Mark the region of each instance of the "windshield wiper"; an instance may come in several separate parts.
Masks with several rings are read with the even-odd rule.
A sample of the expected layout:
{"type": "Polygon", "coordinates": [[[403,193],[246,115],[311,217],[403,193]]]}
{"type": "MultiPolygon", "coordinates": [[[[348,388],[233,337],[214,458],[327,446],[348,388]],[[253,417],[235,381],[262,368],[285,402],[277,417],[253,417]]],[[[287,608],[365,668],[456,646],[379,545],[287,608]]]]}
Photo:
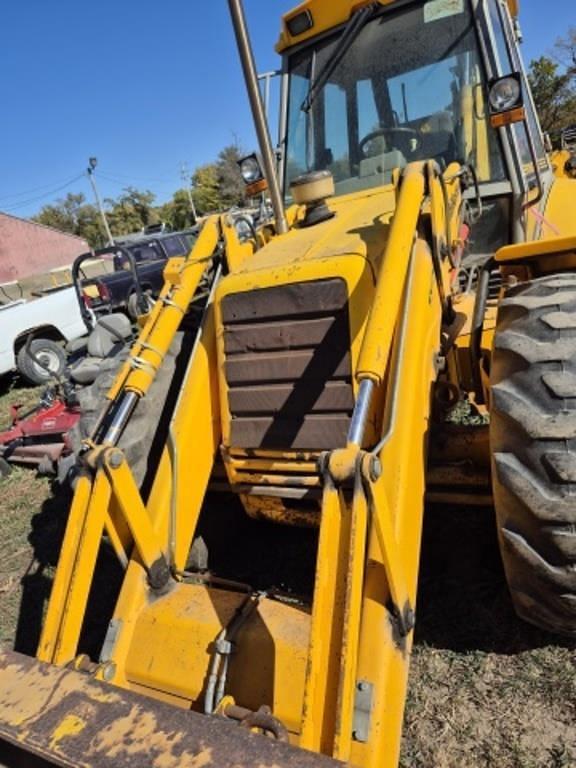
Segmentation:
{"type": "Polygon", "coordinates": [[[327,60],[324,66],[318,74],[310,84],[307,96],[301,106],[301,111],[308,113],[319,93],[344,56],[347,51],[365,25],[379,7],[381,7],[379,2],[373,2],[356,12],[349,20],[340,37],[337,42],[331,57],[327,60]]]}

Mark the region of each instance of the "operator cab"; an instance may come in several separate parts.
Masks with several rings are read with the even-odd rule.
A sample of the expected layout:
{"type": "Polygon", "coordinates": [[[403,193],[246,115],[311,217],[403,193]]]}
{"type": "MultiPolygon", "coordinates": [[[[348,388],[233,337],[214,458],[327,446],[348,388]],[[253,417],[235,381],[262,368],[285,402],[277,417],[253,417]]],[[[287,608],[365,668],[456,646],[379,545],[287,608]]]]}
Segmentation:
{"type": "Polygon", "coordinates": [[[492,241],[475,244],[482,253],[492,253],[501,244],[496,233],[504,233],[505,241],[524,239],[525,233],[511,233],[512,207],[543,196],[549,166],[531,101],[526,104],[526,120],[499,128],[491,126],[488,99],[489,84],[498,77],[522,70],[514,24],[504,0],[416,0],[409,2],[373,3],[344,11],[344,4],[327,11],[318,0],[310,0],[286,18],[279,48],[283,52],[286,101],[281,123],[282,173],[287,198],[292,180],[308,171],[329,170],[333,174],[336,196],[367,190],[391,183],[393,171],[418,160],[435,160],[442,170],[455,161],[473,168],[482,192],[485,221],[481,231],[494,233],[492,241]],[[293,22],[306,14],[307,24],[293,22]]]}

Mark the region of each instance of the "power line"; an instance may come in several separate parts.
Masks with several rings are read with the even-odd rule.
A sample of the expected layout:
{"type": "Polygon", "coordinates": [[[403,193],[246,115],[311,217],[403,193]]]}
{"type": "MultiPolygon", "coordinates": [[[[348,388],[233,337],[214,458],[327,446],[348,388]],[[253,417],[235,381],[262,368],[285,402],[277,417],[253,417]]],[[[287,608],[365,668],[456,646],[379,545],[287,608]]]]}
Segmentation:
{"type": "Polygon", "coordinates": [[[10,211],[25,207],[51,196],[69,187],[84,176],[84,172],[70,179],[67,182],[41,195],[13,204],[9,206],[3,207],[3,211],[10,211]]]}
{"type": "Polygon", "coordinates": [[[99,179],[103,179],[117,186],[125,187],[127,182],[125,181],[121,181],[118,179],[116,179],[105,174],[98,172],[97,176],[98,176],[99,179]]]}
{"type": "Polygon", "coordinates": [[[4,200],[22,197],[28,195],[33,195],[34,193],[53,188],[58,185],[68,183],[70,179],[66,180],[62,179],[62,180],[55,181],[50,183],[41,185],[37,187],[23,191],[0,196],[0,200],[4,200]]]}
{"type": "Polygon", "coordinates": [[[143,177],[124,174],[113,171],[105,174],[101,172],[97,173],[100,177],[115,181],[121,181],[123,180],[141,182],[150,182],[165,183],[177,181],[177,177],[175,175],[165,176],[161,178],[159,177],[143,177]]]}
{"type": "MultiPolygon", "coordinates": [[[[0,196],[0,201],[13,201],[8,206],[3,206],[3,210],[14,210],[44,199],[66,188],[79,179],[85,174],[80,174],[65,180],[61,180],[41,185],[25,190],[0,196]],[[23,200],[18,199],[23,197],[27,198],[23,200]],[[32,194],[32,197],[25,197],[32,194]],[[42,194],[36,195],[37,192],[42,194]]],[[[119,174],[104,174],[99,172],[98,176],[106,180],[122,186],[131,181],[147,181],[159,183],[177,183],[178,178],[175,176],[160,178],[156,177],[136,177],[119,174]]]]}

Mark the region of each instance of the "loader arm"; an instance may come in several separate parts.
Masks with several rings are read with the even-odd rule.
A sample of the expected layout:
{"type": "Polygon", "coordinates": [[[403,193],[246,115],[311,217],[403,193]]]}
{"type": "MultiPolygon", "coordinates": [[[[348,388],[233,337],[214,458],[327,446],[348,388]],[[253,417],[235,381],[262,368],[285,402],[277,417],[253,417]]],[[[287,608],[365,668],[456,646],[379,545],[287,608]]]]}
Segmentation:
{"type": "MultiPolygon", "coordinates": [[[[276,765],[299,765],[312,752],[357,766],[395,766],[398,758],[414,616],[424,493],[431,387],[437,375],[442,323],[450,313],[446,292],[452,269],[446,244],[456,242],[462,213],[459,167],[454,164],[441,174],[434,162],[412,164],[381,197],[367,201],[375,210],[395,202],[390,214],[383,213],[388,236],[372,267],[356,258],[332,262],[312,255],[306,269],[311,273],[341,266],[372,292],[369,303],[350,304],[350,317],[361,307],[364,319],[352,359],[355,400],[344,444],[302,454],[289,449],[240,451],[230,442],[231,402],[230,375],[244,358],[231,355],[222,306],[244,280],[243,301],[261,302],[267,285],[293,292],[294,268],[255,269],[258,259],[266,266],[286,237],[293,237],[292,249],[309,234],[296,228],[239,260],[233,233],[217,218],[208,221],[188,259],[168,264],[164,290],[109,395],[110,404],[86,446],[37,657],[59,667],[72,666],[62,690],[49,689],[54,702],[70,690],[98,699],[99,683],[111,683],[110,694],[123,712],[133,701],[162,728],[167,704],[239,722],[301,748],[276,765]],[[229,482],[250,512],[250,490],[229,465],[239,460],[244,474],[258,476],[266,494],[284,495],[283,504],[318,488],[318,512],[300,510],[298,519],[313,519],[319,528],[314,581],[308,598],[296,599],[272,586],[264,590],[188,566],[189,553],[207,516],[213,515],[206,494],[219,450],[228,458],[229,482]],[[140,398],[146,396],[208,262],[217,254],[222,236],[237,270],[225,278],[214,280],[148,499],[143,498],[117,440],[140,398]],[[125,569],[117,603],[98,660],[78,655],[88,597],[103,536],[125,569]],[[281,487],[276,473],[276,468],[287,475],[281,487]],[[302,466],[316,468],[301,477],[302,466]]],[[[79,740],[69,730],[72,699],[63,697],[60,720],[49,720],[55,730],[33,734],[43,717],[30,715],[26,739],[38,753],[58,756],[79,740]]],[[[0,736],[14,742],[21,738],[6,695],[0,699],[0,736]]],[[[0,686],[17,692],[23,660],[10,655],[0,671],[0,686]]],[[[249,372],[290,360],[285,353],[251,353],[249,372]]],[[[266,336],[251,333],[256,347],[284,343],[285,336],[266,321],[266,336]]],[[[177,721],[194,743],[197,716],[177,721]]],[[[329,226],[343,227],[355,237],[356,227],[339,213],[329,226]]],[[[320,336],[312,360],[326,355],[320,336]]],[[[252,326],[233,326],[236,341],[252,326]]],[[[259,509],[277,508],[260,495],[259,509]]],[[[86,728],[93,749],[97,736],[86,728]]]]}

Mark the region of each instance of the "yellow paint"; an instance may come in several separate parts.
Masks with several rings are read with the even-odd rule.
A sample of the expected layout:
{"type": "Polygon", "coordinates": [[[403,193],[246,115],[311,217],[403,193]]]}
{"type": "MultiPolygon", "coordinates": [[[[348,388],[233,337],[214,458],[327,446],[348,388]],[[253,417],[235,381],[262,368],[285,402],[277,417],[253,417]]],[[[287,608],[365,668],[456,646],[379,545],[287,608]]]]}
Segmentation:
{"type": "Polygon", "coordinates": [[[532,241],[505,246],[501,248],[496,252],[495,257],[496,261],[502,263],[506,263],[538,257],[551,255],[572,254],[576,251],[576,234],[567,236],[546,238],[547,239],[532,241]]]}
{"type": "Polygon", "coordinates": [[[354,723],[354,710],[357,681],[358,648],[360,634],[365,561],[366,539],[369,523],[369,507],[363,489],[364,480],[358,463],[351,513],[350,534],[348,546],[348,555],[346,589],[343,613],[342,647],[341,649],[333,755],[343,761],[349,761],[354,723]]]}
{"type": "MultiPolygon", "coordinates": [[[[134,545],[114,614],[117,630],[114,642],[97,675],[118,685],[185,707],[200,709],[215,640],[243,596],[177,580],[164,595],[151,595],[145,571],[163,555],[179,570],[184,569],[215,457],[222,446],[229,481],[307,487],[320,486],[315,453],[287,451],[241,451],[231,445],[221,313],[221,300],[233,293],[328,277],[342,278],[348,289],[351,355],[356,389],[361,379],[370,376],[379,383],[366,444],[374,444],[382,430],[382,406],[396,356],[398,320],[406,301],[409,307],[408,347],[402,360],[402,377],[397,424],[382,452],[384,475],[375,483],[361,468],[358,448],[334,452],[329,463],[335,480],[324,478],[323,498],[314,522],[321,520],[314,601],[307,610],[264,599],[246,626],[231,662],[226,693],[251,710],[267,703],[289,729],[296,743],[365,766],[393,766],[396,759],[407,676],[409,637],[399,646],[393,636],[389,604],[414,605],[424,484],[424,449],[434,357],[439,347],[441,310],[429,245],[414,236],[419,217],[429,217],[435,246],[456,240],[461,210],[456,166],[451,166],[441,179],[430,165],[416,164],[407,169],[398,194],[393,186],[332,200],[337,217],[310,230],[296,228],[251,252],[239,250],[231,232],[221,234],[233,252],[234,269],[218,284],[199,342],[194,349],[147,504],[142,501],[126,462],[111,461],[115,450],[96,445],[87,459],[96,468],[95,481],[80,480],[41,647],[42,657],[61,664],[74,658],[97,546],[105,526],[121,557],[134,545]],[[373,686],[375,707],[366,744],[352,739],[356,687],[359,675],[373,686]],[[354,501],[338,484],[356,475],[354,501]],[[414,275],[410,295],[406,295],[406,269],[411,257],[414,275]]],[[[137,355],[168,348],[175,328],[173,308],[167,304],[148,320],[135,349],[137,355]]],[[[192,263],[174,262],[167,268],[166,296],[192,296],[199,279],[199,251],[191,252],[192,263]]],[[[282,500],[275,503],[244,495],[247,510],[287,523],[307,523],[282,500]]],[[[148,387],[141,370],[120,375],[115,391],[148,387]]],[[[213,247],[217,224],[213,221],[206,236],[199,238],[203,255],[213,247]]],[[[447,291],[451,266],[444,257],[440,275],[447,291]]]]}
{"type": "Polygon", "coordinates": [[[380,384],[384,376],[385,368],[400,304],[407,267],[414,240],[417,222],[423,200],[425,183],[422,164],[412,164],[406,169],[393,221],[390,230],[383,261],[379,274],[374,297],[371,303],[370,314],[366,333],[363,340],[356,372],[356,378],[366,377],[380,384]]]}
{"type": "Polygon", "coordinates": [[[567,168],[567,162],[572,159],[573,155],[569,150],[565,149],[557,150],[551,153],[550,160],[555,175],[559,178],[576,178],[576,172],[567,168]]]}
{"type": "Polygon", "coordinates": [[[86,721],[80,716],[73,714],[67,714],[64,718],[57,726],[52,733],[52,737],[49,748],[52,750],[56,750],[60,741],[65,738],[77,735],[86,727],[86,721]]]}
{"type": "Polygon", "coordinates": [[[350,517],[348,508],[341,498],[340,493],[328,476],[325,480],[317,560],[310,642],[308,653],[300,746],[310,750],[331,754],[335,735],[338,683],[338,675],[342,646],[343,617],[348,559],[346,546],[349,535],[350,517]]]}
{"type": "MultiPolygon", "coordinates": [[[[126,462],[116,466],[108,446],[93,446],[85,458],[92,471],[78,482],[38,656],[61,666],[74,659],[99,544],[105,529],[121,560],[128,561],[114,616],[115,636],[110,635],[96,677],[179,707],[202,710],[217,637],[241,605],[246,595],[183,574],[218,453],[222,455],[230,486],[239,491],[248,514],[291,525],[320,525],[313,598],[308,605],[289,605],[266,595],[239,631],[224,693],[239,705],[256,711],[264,703],[287,726],[294,744],[366,768],[393,768],[398,762],[413,631],[399,620],[415,607],[426,478],[431,394],[444,332],[442,294],[449,295],[454,275],[448,255],[459,237],[463,207],[458,164],[440,172],[432,162],[408,165],[398,183],[329,200],[334,217],[311,228],[299,227],[304,210],[294,205],[286,212],[290,230],[278,237],[270,224],[260,229],[251,241],[241,244],[228,217],[209,217],[189,257],[168,262],[162,292],[109,395],[112,400],[126,390],[145,397],[211,257],[221,246],[226,264],[187,369],[147,500],[142,498],[126,462]],[[363,445],[332,446],[318,471],[316,451],[268,450],[245,451],[232,444],[221,303],[232,294],[336,277],[346,285],[354,395],[366,378],[376,385],[363,445]],[[289,499],[246,494],[249,485],[322,490],[316,508],[293,509],[289,499]],[[358,684],[373,692],[366,740],[354,735],[358,684]],[[165,593],[151,591],[146,572],[163,556],[170,564],[174,575],[165,593]],[[381,462],[381,474],[372,471],[375,457],[381,462]],[[400,323],[405,321],[405,339],[401,348],[400,323]]],[[[567,179],[556,179],[547,197],[543,213],[550,229],[539,242],[501,249],[498,260],[564,255],[576,243],[570,203],[574,188],[567,179]]],[[[121,765],[120,732],[131,729],[137,743],[163,749],[160,768],[175,764],[154,717],[135,706],[118,726],[102,733],[100,746],[121,765]]],[[[476,156],[480,179],[488,169],[488,129],[481,90],[472,88],[462,93],[463,131],[466,148],[476,156]]],[[[352,0],[308,0],[290,14],[311,10],[315,28],[294,41],[284,27],[280,50],[346,22],[357,3],[352,0]]],[[[464,361],[469,352],[472,296],[455,304],[461,323],[453,335],[445,381],[468,388],[471,373],[464,361]]],[[[488,352],[493,338],[494,307],[488,309],[482,347],[488,352]]],[[[80,719],[60,723],[58,739],[80,727],[80,719]]],[[[196,764],[210,763],[210,754],[201,754],[196,764]]],[[[18,702],[16,717],[23,718],[26,708],[18,702]]]]}
{"type": "MultiPolygon", "coordinates": [[[[368,4],[369,0],[332,0],[328,3],[324,0],[306,0],[283,15],[280,37],[276,45],[276,52],[281,53],[291,46],[319,36],[347,22],[354,10],[364,5],[368,4]],[[289,31],[286,22],[302,13],[310,13],[313,20],[313,27],[297,36],[292,36],[289,31]]],[[[518,0],[507,0],[509,11],[513,18],[518,17],[518,0]]],[[[377,0],[383,6],[392,4],[395,0],[377,0]]]]}
{"type": "MultiPolygon", "coordinates": [[[[202,711],[204,689],[212,655],[214,641],[245,596],[241,593],[209,588],[199,585],[180,583],[167,595],[144,608],[139,614],[131,647],[126,660],[125,672],[128,686],[150,691],[159,690],[179,698],[184,707],[192,705],[194,709],[202,711]]],[[[255,710],[262,704],[268,704],[291,732],[299,733],[309,631],[309,614],[301,608],[264,598],[254,613],[239,631],[236,649],[230,661],[227,693],[233,696],[237,704],[255,710]]]]}
{"type": "Polygon", "coordinates": [[[564,177],[554,179],[543,210],[544,221],[542,227],[541,239],[546,240],[557,237],[576,235],[576,218],[573,213],[576,196],[576,180],[564,177]]]}
{"type": "Polygon", "coordinates": [[[167,555],[161,541],[154,530],[150,517],[143,503],[137,486],[124,457],[119,449],[112,449],[105,454],[104,461],[105,470],[111,486],[115,491],[116,499],[123,517],[132,535],[133,540],[143,565],[148,569],[160,559],[167,555]],[[122,458],[121,466],[113,467],[111,461],[113,453],[122,458]]]}
{"type": "MultiPolygon", "coordinates": [[[[411,606],[415,603],[425,483],[425,441],[429,428],[429,401],[430,385],[435,376],[433,365],[433,352],[438,349],[440,322],[437,293],[429,302],[431,264],[425,244],[419,241],[414,253],[414,271],[406,349],[404,354],[395,429],[380,454],[383,470],[382,477],[369,488],[376,505],[389,510],[397,550],[391,543],[389,551],[395,552],[405,579],[407,593],[411,606]]],[[[390,596],[390,589],[385,577],[386,567],[377,531],[372,524],[369,534],[369,543],[364,590],[357,679],[374,682],[373,722],[369,742],[364,745],[353,741],[350,762],[354,765],[376,767],[397,765],[408,671],[408,664],[412,633],[408,635],[403,649],[393,641],[389,614],[385,607],[390,596]]]]}
{"type": "MultiPolygon", "coordinates": [[[[307,0],[283,15],[281,35],[276,47],[277,52],[281,53],[290,46],[318,36],[348,21],[354,9],[367,4],[367,0],[332,0],[328,3],[323,0],[307,0]],[[295,37],[291,36],[286,25],[286,21],[307,10],[312,16],[314,24],[311,29],[295,37]]],[[[378,0],[382,6],[389,4],[395,0],[378,0]]]]}

